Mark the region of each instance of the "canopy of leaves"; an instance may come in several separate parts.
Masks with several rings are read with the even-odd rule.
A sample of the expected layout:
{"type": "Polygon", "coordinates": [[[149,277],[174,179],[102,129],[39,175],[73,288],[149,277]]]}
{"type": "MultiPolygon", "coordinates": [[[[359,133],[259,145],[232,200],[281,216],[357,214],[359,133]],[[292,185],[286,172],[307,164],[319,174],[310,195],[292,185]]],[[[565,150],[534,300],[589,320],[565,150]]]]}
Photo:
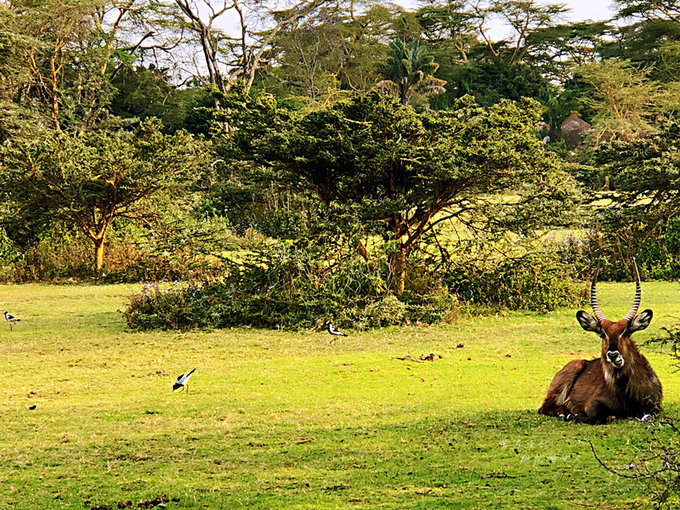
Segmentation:
{"type": "Polygon", "coordinates": [[[521,64],[513,64],[478,62],[469,63],[443,69],[441,75],[445,77],[449,84],[449,92],[432,100],[433,106],[444,107],[452,105],[456,98],[466,95],[474,96],[475,100],[481,105],[488,106],[498,103],[503,99],[520,100],[528,97],[547,104],[555,92],[554,88],[541,73],[539,69],[521,64]]]}
{"type": "Polygon", "coordinates": [[[137,132],[117,131],[113,132],[91,131],[82,136],[75,136],[62,132],[45,132],[42,136],[24,144],[6,146],[3,150],[0,176],[3,202],[10,205],[3,219],[8,233],[15,242],[24,245],[34,239],[41,229],[53,222],[59,221],[76,226],[92,239],[103,237],[114,218],[125,217],[145,222],[156,208],[154,203],[160,193],[170,195],[179,188],[182,177],[197,171],[206,156],[200,144],[188,135],[180,132],[172,136],[162,134],[157,123],[151,121],[142,125],[137,132]]]}
{"type": "Polygon", "coordinates": [[[648,78],[650,69],[639,70],[627,62],[610,60],[600,63],[593,63],[579,69],[579,76],[593,87],[593,95],[583,99],[584,103],[597,112],[594,122],[595,126],[591,134],[591,139],[596,142],[614,139],[631,140],[649,135],[657,129],[653,124],[656,118],[677,110],[680,106],[680,81],[662,87],[656,82],[648,78]]]}
{"type": "Polygon", "coordinates": [[[660,209],[665,209],[665,217],[671,218],[680,216],[680,124],[676,121],[668,123],[658,134],[628,143],[619,141],[602,144],[594,153],[595,163],[603,167],[603,172],[610,177],[610,186],[617,192],[611,197],[622,207],[645,214],[652,214],[660,209]]]}
{"type": "MultiPolygon", "coordinates": [[[[540,107],[534,102],[515,103],[506,101],[485,110],[463,99],[452,112],[418,113],[385,95],[373,94],[325,110],[308,114],[284,131],[270,132],[264,154],[274,167],[285,172],[302,187],[310,187],[340,217],[359,217],[387,237],[407,236],[406,245],[411,246],[428,227],[435,214],[445,209],[464,219],[488,206],[503,209],[502,201],[489,198],[492,194],[510,191],[526,192],[526,203],[535,195],[527,191],[538,185],[547,204],[559,171],[555,162],[534,134],[534,127],[540,118],[540,107]]],[[[524,200],[512,203],[513,217],[520,218],[524,200]]],[[[558,218],[554,215],[542,217],[543,222],[558,218]]]]}

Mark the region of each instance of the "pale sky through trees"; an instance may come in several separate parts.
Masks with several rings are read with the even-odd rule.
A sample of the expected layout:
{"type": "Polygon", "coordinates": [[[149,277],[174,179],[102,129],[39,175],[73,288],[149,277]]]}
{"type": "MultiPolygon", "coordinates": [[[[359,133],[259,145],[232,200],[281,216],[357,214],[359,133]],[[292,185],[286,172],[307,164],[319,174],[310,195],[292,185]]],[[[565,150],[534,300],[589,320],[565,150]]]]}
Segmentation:
{"type": "MultiPolygon", "coordinates": [[[[586,20],[601,21],[612,18],[615,12],[613,0],[567,0],[563,1],[555,0],[549,2],[543,1],[542,4],[552,3],[563,4],[571,10],[567,14],[567,21],[573,22],[586,20]]],[[[494,25],[492,22],[490,33],[494,38],[499,39],[512,34],[512,29],[505,27],[498,23],[494,25]]],[[[421,3],[416,0],[395,0],[394,3],[401,5],[410,10],[414,10],[418,8],[421,3]]]]}
{"type": "MultiPolygon", "coordinates": [[[[598,21],[606,19],[612,16],[614,11],[612,0],[567,0],[565,1],[551,1],[550,3],[564,4],[571,10],[569,17],[571,21],[580,21],[590,19],[594,21],[598,21]]],[[[417,8],[419,4],[418,0],[398,0],[394,2],[410,9],[417,8]]]]}

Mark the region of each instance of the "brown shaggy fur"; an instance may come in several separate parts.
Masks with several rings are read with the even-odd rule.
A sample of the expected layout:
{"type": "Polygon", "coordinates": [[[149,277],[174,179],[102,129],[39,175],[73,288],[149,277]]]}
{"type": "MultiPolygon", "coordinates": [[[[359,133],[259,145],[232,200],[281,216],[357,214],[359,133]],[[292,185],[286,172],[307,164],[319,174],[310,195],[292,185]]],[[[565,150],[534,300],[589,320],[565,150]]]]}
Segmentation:
{"type": "Polygon", "coordinates": [[[545,400],[538,413],[549,416],[560,416],[564,419],[593,424],[604,423],[611,419],[635,417],[640,418],[647,414],[655,415],[661,411],[662,389],[660,381],[646,358],[640,354],[635,344],[630,337],[633,332],[646,328],[652,316],[651,310],[646,310],[630,321],[622,320],[615,323],[606,319],[600,322],[581,311],[577,316],[584,329],[598,333],[602,338],[602,350],[600,358],[589,360],[573,360],[557,373],[549,386],[545,400]],[[607,353],[617,350],[624,359],[624,365],[617,369],[607,358],[607,353]]]}

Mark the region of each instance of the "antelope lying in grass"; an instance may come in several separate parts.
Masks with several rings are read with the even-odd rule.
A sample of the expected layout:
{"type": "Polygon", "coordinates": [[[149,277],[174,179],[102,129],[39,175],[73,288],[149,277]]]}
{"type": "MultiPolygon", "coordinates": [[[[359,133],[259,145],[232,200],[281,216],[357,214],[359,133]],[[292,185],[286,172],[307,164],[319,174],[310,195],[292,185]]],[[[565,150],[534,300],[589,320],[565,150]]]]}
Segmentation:
{"type": "Polygon", "coordinates": [[[660,381],[646,358],[640,354],[630,336],[635,332],[647,328],[651,321],[653,313],[649,308],[638,314],[641,295],[640,278],[637,266],[634,261],[636,276],[636,291],[632,308],[621,320],[614,322],[607,319],[601,311],[597,300],[596,289],[597,270],[594,276],[591,287],[591,301],[594,317],[583,311],[578,311],[576,317],[582,328],[596,333],[602,338],[601,357],[590,360],[572,360],[556,374],[548,388],[546,397],[538,413],[549,416],[559,416],[566,420],[593,424],[604,423],[611,419],[635,417],[644,419],[648,415],[655,415],[661,411],[662,389],[660,381]]]}

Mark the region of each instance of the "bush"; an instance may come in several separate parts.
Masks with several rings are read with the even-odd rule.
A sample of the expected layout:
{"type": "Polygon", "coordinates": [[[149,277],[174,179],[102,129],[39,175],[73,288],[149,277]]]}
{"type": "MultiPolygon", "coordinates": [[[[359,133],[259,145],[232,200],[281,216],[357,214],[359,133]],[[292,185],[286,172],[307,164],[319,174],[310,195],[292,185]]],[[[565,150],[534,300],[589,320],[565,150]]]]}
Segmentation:
{"type": "Polygon", "coordinates": [[[576,281],[577,273],[574,265],[557,261],[555,254],[533,254],[491,262],[489,258],[468,259],[445,270],[434,264],[425,264],[415,254],[410,258],[407,289],[400,297],[388,292],[389,269],[386,264],[356,258],[342,249],[331,252],[328,248],[311,243],[305,246],[285,240],[254,251],[242,261],[225,261],[226,272],[220,280],[160,290],[156,288],[131,298],[125,314],[129,326],[135,329],[250,326],[268,328],[313,328],[330,318],[338,327],[357,329],[419,323],[441,323],[457,317],[461,300],[485,307],[546,312],[562,306],[572,306],[583,301],[586,287],[576,281]]]}
{"type": "Polygon", "coordinates": [[[554,260],[554,256],[543,254],[532,254],[514,258],[506,258],[497,263],[492,263],[485,260],[468,262],[464,265],[456,265],[449,270],[446,280],[462,299],[478,305],[515,310],[525,310],[545,312],[564,306],[571,306],[581,301],[585,296],[585,287],[577,282],[578,274],[575,266],[554,260]]]}
{"type": "Polygon", "coordinates": [[[181,289],[176,289],[161,290],[157,284],[144,286],[140,294],[131,296],[126,316],[128,323],[135,324],[137,329],[166,329],[168,326],[175,329],[186,328],[190,326],[197,326],[198,322],[192,317],[191,309],[187,300],[185,291],[181,289]]]}
{"type": "Polygon", "coordinates": [[[456,299],[441,291],[430,294],[406,294],[399,299],[387,291],[386,281],[388,272],[386,267],[339,253],[328,264],[329,257],[314,244],[302,248],[291,242],[285,242],[251,254],[245,262],[227,262],[227,274],[219,281],[200,284],[191,284],[181,290],[175,289],[147,291],[131,297],[124,317],[133,329],[163,328],[218,327],[247,326],[292,329],[313,327],[330,318],[339,327],[357,329],[402,324],[439,322],[453,313],[458,305],[456,299]]]}
{"type": "MultiPolygon", "coordinates": [[[[104,269],[98,280],[104,283],[124,283],[148,281],[166,281],[215,278],[223,272],[222,262],[211,253],[232,248],[237,250],[261,242],[248,236],[237,238],[224,225],[209,221],[192,221],[184,219],[180,228],[159,228],[157,233],[132,228],[128,225],[123,224],[111,230],[105,246],[105,262],[104,269]]],[[[94,279],[94,250],[92,242],[77,231],[55,226],[34,244],[23,250],[5,236],[0,228],[0,282],[13,283],[36,282],[87,281],[94,279]]]]}
{"type": "Polygon", "coordinates": [[[599,278],[603,280],[618,281],[631,281],[633,274],[631,261],[634,256],[643,279],[668,280],[680,279],[680,220],[676,219],[661,228],[654,228],[647,224],[620,225],[616,228],[610,224],[605,230],[599,231],[592,230],[580,237],[569,237],[560,248],[561,260],[575,266],[581,277],[586,278],[593,274],[595,268],[600,267],[599,278]]]}

